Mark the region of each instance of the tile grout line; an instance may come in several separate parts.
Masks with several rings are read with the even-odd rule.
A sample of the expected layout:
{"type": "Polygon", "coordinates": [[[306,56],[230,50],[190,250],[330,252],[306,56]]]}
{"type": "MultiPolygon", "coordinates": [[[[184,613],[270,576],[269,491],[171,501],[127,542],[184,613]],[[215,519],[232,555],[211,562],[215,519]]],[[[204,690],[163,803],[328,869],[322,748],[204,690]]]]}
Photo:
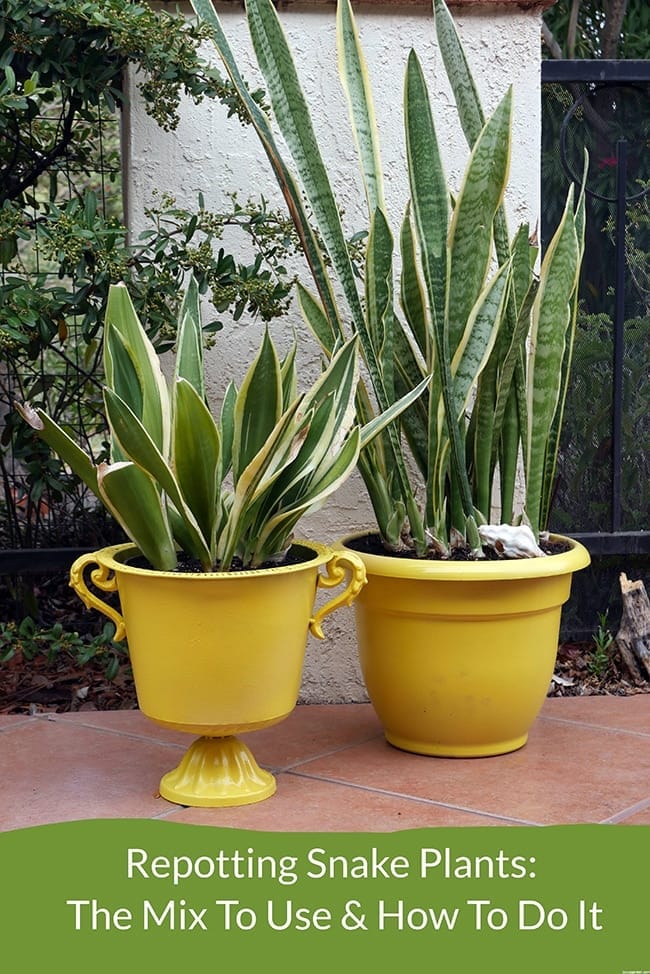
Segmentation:
{"type": "Polygon", "coordinates": [[[0,725],[0,734],[4,732],[10,732],[27,724],[35,723],[38,715],[2,715],[6,716],[16,717],[16,722],[10,724],[0,725]]]}
{"type": "Polygon", "coordinates": [[[449,810],[459,811],[513,824],[542,827],[544,823],[503,815],[491,812],[415,796],[404,793],[359,784],[335,778],[297,771],[284,772],[291,776],[333,784],[379,795],[401,799],[405,801],[412,802],[449,810]]]}
{"type": "Polygon", "coordinates": [[[602,820],[600,824],[618,824],[623,822],[632,815],[640,811],[643,811],[650,808],[650,798],[647,798],[638,802],[631,806],[613,815],[606,819],[602,820]]]}
{"type": "Polygon", "coordinates": [[[82,721],[73,723],[63,720],[59,720],[56,716],[44,715],[36,715],[40,718],[40,722],[49,722],[54,723],[74,729],[78,728],[86,730],[91,730],[101,734],[107,734],[116,737],[124,737],[130,740],[139,741],[144,743],[161,745],[163,747],[179,749],[187,749],[187,744],[170,741],[164,741],[157,738],[131,731],[126,731],[114,728],[106,727],[102,727],[90,722],[82,721]]]}
{"type": "Polygon", "coordinates": [[[642,737],[650,737],[650,731],[635,730],[631,730],[627,728],[615,727],[567,718],[557,717],[546,715],[538,717],[539,722],[548,721],[571,725],[591,730],[602,731],[615,734],[619,734],[642,737]]]}
{"type": "Polygon", "coordinates": [[[288,764],[284,765],[265,764],[265,767],[275,773],[289,773],[305,764],[309,764],[313,761],[343,752],[355,747],[365,744],[373,740],[380,735],[380,733],[352,742],[333,747],[327,751],[319,752],[315,756],[305,757],[288,764]]]}

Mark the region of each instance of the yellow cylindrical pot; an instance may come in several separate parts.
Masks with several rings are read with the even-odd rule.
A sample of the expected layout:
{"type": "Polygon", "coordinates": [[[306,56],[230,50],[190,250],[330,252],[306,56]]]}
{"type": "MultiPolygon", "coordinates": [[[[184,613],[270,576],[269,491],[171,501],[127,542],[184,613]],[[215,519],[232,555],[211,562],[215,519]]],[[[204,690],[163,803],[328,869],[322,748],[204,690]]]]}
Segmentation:
{"type": "Polygon", "coordinates": [[[589,553],[579,543],[559,538],[571,545],[564,553],[529,559],[473,562],[423,561],[357,552],[354,538],[348,539],[341,548],[359,554],[365,564],[368,583],[355,604],[360,664],[370,700],[382,722],[387,740],[399,749],[422,754],[455,757],[474,757],[502,754],[522,747],[547,695],[557,653],[561,611],[570,594],[572,572],[589,565],[589,553]]]}
{"type": "Polygon", "coordinates": [[[286,717],[295,707],[299,691],[308,631],[322,639],[321,621],[340,604],[350,604],[366,580],[363,565],[355,555],[337,553],[310,541],[292,546],[295,563],[262,570],[221,573],[162,572],[139,568],[133,563],[140,552],[131,544],[114,546],[80,557],[71,568],[71,583],[85,603],[109,616],[117,625],[116,639],[126,634],[139,706],[145,715],[162,726],[199,735],[179,766],[161,780],[162,796],[185,805],[236,805],[259,801],[275,792],[275,781],[269,773],[260,769],[246,746],[235,735],[273,725],[286,717]],[[314,613],[315,594],[319,585],[329,588],[345,582],[344,590],[314,613]],[[93,589],[119,594],[119,610],[93,593],[93,589]]]}

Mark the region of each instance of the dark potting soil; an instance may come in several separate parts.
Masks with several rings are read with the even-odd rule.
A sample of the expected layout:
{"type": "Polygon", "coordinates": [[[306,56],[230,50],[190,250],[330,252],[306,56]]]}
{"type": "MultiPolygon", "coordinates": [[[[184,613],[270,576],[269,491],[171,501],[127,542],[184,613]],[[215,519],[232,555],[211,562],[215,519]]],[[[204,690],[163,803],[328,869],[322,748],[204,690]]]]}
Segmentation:
{"type": "MultiPolygon", "coordinates": [[[[346,539],[346,546],[353,550],[361,553],[399,558],[414,559],[418,556],[412,551],[405,549],[396,552],[387,550],[384,546],[379,535],[373,532],[351,539],[346,539]]],[[[471,550],[468,545],[453,547],[445,559],[438,552],[431,550],[426,560],[439,561],[443,560],[456,561],[466,561],[473,560],[471,550]]],[[[540,548],[548,555],[564,553],[570,549],[570,545],[566,542],[551,541],[542,539],[539,543],[540,548]]],[[[486,561],[504,560],[500,555],[491,546],[482,546],[486,561]]]]}
{"type": "MultiPolygon", "coordinates": [[[[309,547],[297,544],[290,547],[282,559],[266,561],[255,567],[256,570],[284,567],[306,563],[316,557],[315,553],[309,547]]],[[[177,573],[203,573],[203,569],[199,560],[184,553],[179,553],[177,566],[173,571],[177,573]]],[[[148,560],[142,556],[127,560],[129,566],[149,570],[153,570],[148,560]]],[[[232,562],[228,571],[233,572],[250,571],[251,569],[245,566],[240,558],[235,558],[232,562]]],[[[223,568],[218,565],[212,570],[216,572],[224,572],[223,568]]]]}

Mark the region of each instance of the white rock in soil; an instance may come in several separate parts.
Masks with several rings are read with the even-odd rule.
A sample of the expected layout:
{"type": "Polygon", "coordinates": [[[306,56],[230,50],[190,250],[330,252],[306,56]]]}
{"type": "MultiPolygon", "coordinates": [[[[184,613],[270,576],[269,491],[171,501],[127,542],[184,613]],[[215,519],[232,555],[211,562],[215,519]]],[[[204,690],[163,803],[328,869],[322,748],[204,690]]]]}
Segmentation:
{"type": "Polygon", "coordinates": [[[481,525],[478,529],[482,543],[490,546],[496,550],[500,557],[507,558],[528,558],[545,556],[545,552],[538,546],[531,528],[526,525],[514,526],[506,524],[498,525],[481,525]]]}

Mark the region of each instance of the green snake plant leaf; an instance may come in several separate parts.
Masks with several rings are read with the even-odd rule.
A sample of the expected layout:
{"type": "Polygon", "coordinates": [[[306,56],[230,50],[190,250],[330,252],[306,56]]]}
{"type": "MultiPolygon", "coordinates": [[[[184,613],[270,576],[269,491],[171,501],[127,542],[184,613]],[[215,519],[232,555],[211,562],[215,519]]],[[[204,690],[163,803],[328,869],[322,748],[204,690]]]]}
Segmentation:
{"type": "Polygon", "coordinates": [[[330,322],[321,304],[300,281],[296,283],[296,290],[299,308],[305,322],[328,357],[332,355],[338,337],[333,330],[330,322]]]}
{"type": "Polygon", "coordinates": [[[237,388],[231,380],[227,386],[223,397],[219,419],[219,424],[221,439],[221,460],[222,478],[232,469],[232,458],[235,424],[234,416],[237,398],[237,388]]]}
{"type": "MultiPolygon", "coordinates": [[[[482,511],[486,510],[492,495],[492,483],[498,464],[502,479],[501,498],[504,511],[502,518],[510,523],[511,517],[506,518],[505,511],[512,509],[515,478],[522,438],[522,430],[526,429],[526,403],[519,390],[522,381],[526,337],[529,331],[531,310],[536,290],[534,278],[519,312],[509,345],[497,344],[478,384],[476,403],[473,410],[474,427],[474,460],[477,508],[482,511]],[[506,469],[513,472],[512,476],[503,474],[506,469]],[[504,433],[506,423],[510,429],[504,433]]],[[[504,316],[503,324],[508,323],[510,317],[504,316]]]]}
{"type": "Polygon", "coordinates": [[[292,507],[311,491],[313,482],[322,480],[322,472],[334,463],[348,436],[355,419],[354,399],[358,378],[357,341],[351,339],[341,348],[301,402],[295,414],[293,430],[288,432],[291,448],[285,455],[282,467],[271,465],[259,480],[250,501],[255,503],[262,492],[266,492],[272,505],[281,501],[292,507]],[[268,489],[270,484],[274,485],[272,493],[268,489]]]}
{"type": "Polygon", "coordinates": [[[250,500],[249,510],[253,527],[249,533],[253,538],[263,533],[265,525],[281,513],[307,509],[313,496],[313,485],[319,476],[319,466],[326,470],[338,457],[341,447],[334,448],[334,436],[336,427],[334,403],[331,399],[323,402],[318,410],[311,410],[301,417],[296,414],[296,426],[293,434],[292,448],[281,468],[271,464],[258,481],[250,500]]]}
{"type": "Polygon", "coordinates": [[[241,474],[266,441],[282,414],[283,393],[280,363],[274,346],[266,329],[262,343],[255,359],[248,370],[237,396],[234,414],[234,427],[232,465],[235,484],[241,474]]]}
{"type": "MultiPolygon", "coordinates": [[[[519,228],[512,245],[510,288],[508,299],[508,309],[512,309],[513,315],[506,313],[489,361],[479,379],[475,404],[472,411],[472,448],[474,467],[473,471],[476,506],[482,513],[489,510],[493,493],[493,482],[498,463],[501,479],[502,520],[511,521],[505,512],[512,510],[515,481],[521,438],[516,436],[518,427],[513,424],[521,412],[517,407],[518,398],[513,385],[515,371],[521,364],[536,287],[535,279],[531,273],[534,249],[528,238],[528,227],[525,223],[519,228]],[[512,399],[514,407],[508,414],[509,433],[502,435],[506,412],[512,399]]],[[[525,407],[522,411],[522,429],[525,428],[525,407]]]]}
{"type": "MultiPolygon", "coordinates": [[[[565,353],[562,365],[561,385],[558,404],[549,433],[540,507],[540,530],[546,527],[550,513],[550,509],[554,486],[555,470],[559,451],[560,437],[570,377],[577,320],[579,292],[578,281],[580,263],[576,272],[576,283],[570,304],[570,318],[567,332],[565,353]]],[[[585,185],[588,168],[588,158],[585,154],[585,159],[582,183],[574,216],[575,230],[578,243],[579,261],[582,261],[585,243],[585,185]]]]}
{"type": "MultiPolygon", "coordinates": [[[[113,327],[106,325],[104,335],[104,358],[112,363],[111,389],[122,399],[127,402],[138,419],[142,420],[144,403],[142,385],[134,360],[134,356],[119,331],[113,327]]],[[[114,463],[128,459],[115,439],[110,440],[110,461],[114,463]]]]}
{"type": "Polygon", "coordinates": [[[260,480],[254,497],[259,507],[255,517],[259,520],[259,528],[255,533],[263,537],[269,525],[269,531],[274,532],[280,523],[288,523],[287,516],[297,518],[301,514],[319,507],[331,492],[336,489],[351,472],[358,459],[360,447],[360,432],[357,426],[351,429],[346,423],[344,434],[337,418],[338,411],[331,397],[327,397],[306,415],[301,423],[307,432],[298,451],[290,459],[281,476],[270,481],[265,477],[260,480]]]}
{"type": "Polygon", "coordinates": [[[530,229],[528,224],[524,223],[518,228],[511,245],[512,262],[513,266],[512,273],[512,295],[517,315],[521,313],[523,305],[529,295],[531,286],[535,279],[532,273],[537,258],[538,248],[530,239],[530,229]]]}
{"type": "Polygon", "coordinates": [[[365,282],[365,295],[369,335],[382,371],[384,388],[390,400],[394,400],[394,378],[393,374],[394,362],[393,335],[395,327],[393,307],[393,239],[386,217],[380,209],[376,209],[372,215],[366,251],[365,282]]]}
{"type": "Polygon", "coordinates": [[[373,214],[377,209],[385,210],[382,169],[377,125],[365,58],[360,45],[358,32],[349,0],[339,0],[337,7],[337,46],[339,54],[339,72],[347,98],[354,137],[359,155],[369,213],[373,214]]]}
{"type": "Polygon", "coordinates": [[[101,464],[98,468],[98,481],[99,495],[107,508],[155,569],[163,571],[172,571],[176,567],[177,557],[173,539],[159,491],[150,476],[130,461],[122,461],[113,465],[101,464]]]}
{"type": "Polygon", "coordinates": [[[219,430],[210,412],[197,390],[187,379],[177,378],[173,389],[172,466],[182,495],[194,516],[211,552],[211,562],[215,557],[213,541],[215,536],[218,513],[218,497],[221,487],[220,442],[219,430]]]}
{"type": "Polygon", "coordinates": [[[260,545],[264,550],[281,551],[294,527],[303,515],[318,508],[335,490],[345,482],[357,464],[360,447],[359,431],[356,427],[346,439],[342,447],[323,472],[321,478],[311,482],[309,491],[285,510],[284,507],[266,520],[259,534],[260,545]]]}
{"type": "Polygon", "coordinates": [[[510,88],[482,130],[473,148],[453,212],[449,234],[449,271],[446,312],[450,354],[454,356],[470,314],[483,288],[492,257],[493,234],[492,229],[494,217],[502,199],[508,177],[510,157],[512,106],[512,92],[510,88]]]}
{"type": "MultiPolygon", "coordinates": [[[[453,18],[444,0],[433,0],[436,34],[447,76],[452,88],[457,109],[459,121],[468,145],[472,150],[485,124],[486,120],[476,85],[453,18]]],[[[509,238],[505,208],[500,206],[495,216],[494,227],[495,245],[499,264],[503,263],[509,258],[509,238]]]]}
{"type": "Polygon", "coordinates": [[[330,451],[327,457],[327,462],[321,462],[311,483],[307,510],[313,510],[322,505],[325,499],[345,481],[356,465],[361,445],[361,437],[359,428],[355,427],[345,439],[342,444],[335,449],[330,451]]]}
{"type": "Polygon", "coordinates": [[[435,370],[435,354],[426,302],[426,290],[418,263],[416,238],[409,203],[406,210],[400,233],[400,249],[402,265],[400,280],[400,303],[406,319],[406,327],[400,323],[395,330],[394,341],[395,363],[395,394],[401,396],[416,385],[424,375],[432,375],[429,393],[422,395],[402,417],[402,426],[414,459],[426,482],[427,477],[429,440],[428,428],[429,394],[439,399],[439,385],[435,370]]]}
{"type": "Polygon", "coordinates": [[[456,423],[460,421],[468,405],[472,392],[496,342],[506,300],[510,277],[511,264],[507,264],[502,266],[488,284],[476,303],[469,316],[463,336],[452,362],[454,405],[456,423]]]}
{"type": "Polygon", "coordinates": [[[525,382],[524,374],[525,370],[526,339],[529,331],[532,310],[538,286],[537,280],[533,277],[528,291],[518,312],[513,333],[510,336],[510,341],[499,363],[499,377],[497,385],[497,397],[494,410],[493,423],[493,440],[491,466],[495,467],[498,442],[507,400],[512,396],[514,384],[515,395],[519,402],[518,409],[522,419],[522,430],[526,428],[526,400],[517,394],[518,383],[525,382]]]}
{"type": "Polygon", "coordinates": [[[16,403],[15,408],[32,429],[38,433],[39,437],[67,463],[70,468],[90,489],[96,496],[100,497],[97,481],[97,470],[91,459],[70,437],[61,426],[54,421],[40,408],[35,409],[28,403],[16,403]]]}
{"type": "Polygon", "coordinates": [[[335,406],[331,398],[321,404],[319,409],[300,410],[296,413],[294,426],[287,436],[292,448],[286,452],[282,466],[270,464],[257,484],[251,502],[258,503],[263,497],[264,517],[281,502],[283,506],[291,509],[308,490],[318,464],[322,461],[331,445],[335,424],[335,406]]]}
{"type": "Polygon", "coordinates": [[[217,542],[217,559],[226,571],[236,553],[241,539],[246,533],[246,525],[251,517],[251,506],[256,493],[263,478],[269,483],[278,478],[293,456],[298,452],[304,433],[300,432],[296,438],[296,427],[295,416],[302,400],[298,398],[280,418],[265,442],[238,476],[231,499],[228,503],[228,515],[227,522],[221,535],[217,542]]]}
{"type": "Polygon", "coordinates": [[[395,362],[395,395],[397,403],[411,396],[417,388],[423,393],[414,397],[410,405],[401,415],[400,422],[414,460],[425,479],[428,465],[427,451],[428,447],[428,433],[427,429],[429,405],[429,391],[431,387],[431,376],[411,342],[408,331],[399,324],[395,329],[393,339],[395,362]]]}
{"type": "MultiPolygon", "coordinates": [[[[313,407],[314,413],[312,428],[302,448],[306,455],[315,458],[314,478],[318,483],[322,478],[322,470],[331,465],[332,460],[347,441],[347,435],[355,415],[355,391],[359,385],[358,363],[355,340],[350,340],[339,350],[325,373],[306,396],[301,411],[313,407]],[[320,425],[319,413],[328,406],[331,399],[334,405],[331,423],[326,427],[320,425]],[[314,430],[317,434],[313,447],[310,442],[314,430]]],[[[408,408],[418,401],[430,382],[430,376],[426,373],[414,386],[410,387],[401,398],[395,400],[390,407],[364,424],[360,431],[360,447],[366,447],[391,424],[395,422],[408,408]]]]}
{"type": "Polygon", "coordinates": [[[451,83],[458,110],[459,120],[469,146],[473,147],[486,122],[476,85],[452,17],[446,4],[440,0],[433,0],[436,34],[447,76],[451,83]]]}
{"type": "Polygon", "coordinates": [[[418,265],[416,251],[416,241],[411,216],[411,208],[409,203],[402,225],[400,236],[400,249],[402,261],[402,271],[400,281],[400,299],[407,323],[416,341],[424,362],[430,370],[433,364],[433,351],[426,306],[426,293],[418,265]]]}
{"type": "Polygon", "coordinates": [[[272,0],[248,0],[247,9],[248,24],[257,60],[265,82],[276,122],[289,149],[314,215],[324,243],[340,281],[356,325],[360,332],[366,331],[353,268],[341,222],[339,210],[313,127],[310,111],[299,81],[292,55],[272,0]]]}
{"type": "Polygon", "coordinates": [[[266,443],[251,462],[236,485],[232,515],[246,528],[247,558],[252,551],[262,551],[270,537],[275,538],[282,524],[288,530],[300,515],[325,499],[351,471],[359,452],[359,432],[357,426],[350,432],[354,422],[354,400],[358,378],[357,341],[351,339],[337,353],[307,394],[279,422],[266,443]],[[349,440],[353,435],[355,445],[351,459],[349,440]]]}
{"type": "Polygon", "coordinates": [[[106,325],[104,337],[106,358],[111,364],[111,373],[110,386],[124,401],[128,403],[133,412],[141,419],[143,415],[143,389],[133,355],[121,333],[114,327],[106,325]]]}
{"type": "Polygon", "coordinates": [[[580,247],[577,237],[573,209],[573,187],[571,187],[560,224],[545,254],[541,269],[539,287],[533,308],[528,367],[527,491],[526,513],[534,533],[539,534],[542,488],[549,434],[559,401],[562,381],[562,368],[571,316],[571,299],[577,283],[580,247]]]}
{"type": "Polygon", "coordinates": [[[418,57],[412,50],[408,57],[405,87],[405,112],[407,157],[412,206],[427,293],[436,331],[440,334],[444,331],[444,298],[447,276],[447,238],[449,219],[449,196],[433,120],[427,86],[418,57]]]}
{"type": "MultiPolygon", "coordinates": [[[[419,60],[412,50],[408,58],[405,88],[405,110],[407,157],[412,207],[430,312],[432,316],[437,369],[454,478],[461,496],[465,517],[474,513],[470,485],[465,465],[464,447],[457,424],[454,420],[453,386],[449,337],[445,316],[445,300],[447,276],[447,232],[449,212],[449,197],[438,145],[427,87],[419,60]]],[[[427,491],[437,490],[442,481],[442,460],[447,450],[438,419],[437,401],[431,400],[429,430],[430,483],[427,491]]]]}
{"type": "Polygon", "coordinates": [[[514,518],[514,501],[519,460],[519,451],[522,440],[521,433],[523,426],[519,413],[518,400],[515,387],[511,387],[503,413],[501,425],[499,463],[501,516],[500,520],[507,523],[512,523],[514,518]]]}
{"type": "MultiPolygon", "coordinates": [[[[480,509],[488,509],[492,493],[492,482],[498,450],[512,441],[512,437],[501,437],[505,406],[510,396],[509,380],[500,382],[497,396],[496,383],[499,362],[503,353],[496,345],[491,362],[486,366],[477,392],[476,409],[472,415],[472,431],[476,500],[480,509]]],[[[437,38],[446,72],[452,87],[460,123],[469,147],[473,149],[485,125],[485,117],[476,85],[453,19],[444,0],[433,0],[437,38]]],[[[505,313],[506,332],[514,332],[521,284],[525,295],[531,280],[531,266],[524,267],[524,276],[520,277],[515,261],[510,299],[505,313]]],[[[496,210],[493,221],[494,241],[498,261],[502,266],[509,258],[510,249],[507,222],[504,206],[502,202],[496,210]]],[[[508,459],[502,456],[501,465],[511,467],[508,459]]],[[[521,412],[526,412],[519,396],[521,412]]],[[[500,341],[509,339],[506,334],[500,341]]]]}
{"type": "MultiPolygon", "coordinates": [[[[385,448],[377,434],[385,430],[392,422],[400,417],[407,426],[407,433],[418,439],[423,465],[426,451],[426,433],[422,435],[422,419],[419,423],[411,421],[407,410],[409,406],[421,410],[420,397],[428,385],[428,377],[423,378],[424,369],[418,366],[400,328],[396,327],[393,334],[394,348],[394,368],[399,371],[395,381],[399,384],[396,401],[376,417],[363,381],[358,384],[356,407],[357,416],[362,424],[362,446],[364,450],[372,449],[372,463],[370,456],[360,457],[359,464],[384,536],[387,530],[385,526],[392,513],[395,501],[389,501],[385,483],[387,477],[378,472],[386,467],[386,450],[391,450],[388,443],[385,448]]],[[[305,320],[326,353],[331,356],[333,348],[333,337],[319,302],[298,283],[298,301],[305,320]]]]}
{"type": "Polygon", "coordinates": [[[422,394],[428,387],[431,381],[431,375],[425,375],[418,383],[407,391],[401,398],[397,400],[383,413],[364,424],[361,429],[361,444],[363,448],[371,443],[378,434],[390,423],[401,416],[410,406],[419,401],[422,394]]]}
{"type": "Polygon", "coordinates": [[[209,568],[211,560],[209,541],[204,538],[194,515],[187,503],[172,470],[143,425],[125,402],[110,389],[104,388],[105,409],[111,433],[126,456],[160,485],[161,489],[166,493],[185,522],[192,541],[191,553],[197,557],[205,567],[209,568]]]}
{"type": "Polygon", "coordinates": [[[238,67],[211,0],[190,0],[196,14],[209,29],[212,40],[244,109],[260,140],[286,202],[298,234],[324,309],[333,330],[343,336],[343,328],[332,286],[320,245],[316,237],[300,191],[292,174],[285,163],[266,115],[252,97],[238,67]]]}
{"type": "Polygon", "coordinates": [[[282,392],[282,412],[286,411],[290,404],[298,395],[297,388],[297,377],[296,360],[297,346],[295,341],[282,361],[280,369],[282,392]]]}
{"type": "MultiPolygon", "coordinates": [[[[184,552],[189,554],[193,559],[199,559],[195,552],[195,545],[192,532],[188,528],[187,523],[181,516],[167,497],[165,507],[168,522],[177,548],[184,552]]],[[[213,570],[214,560],[210,565],[204,564],[201,565],[201,570],[213,570]]]]}
{"type": "Polygon", "coordinates": [[[201,398],[205,400],[205,384],[203,358],[203,347],[198,283],[193,275],[189,281],[181,305],[177,338],[177,344],[174,379],[183,379],[190,383],[201,398]]]}
{"type": "Polygon", "coordinates": [[[157,447],[164,455],[168,454],[171,427],[169,395],[158,357],[140,322],[125,284],[115,284],[109,290],[105,320],[104,362],[107,387],[116,390],[116,379],[125,376],[130,371],[124,362],[119,368],[114,361],[114,355],[128,354],[139,381],[140,392],[135,403],[122,396],[140,420],[157,447]],[[111,342],[111,329],[119,333],[122,342],[111,342]],[[141,413],[136,411],[141,404],[141,413]]]}
{"type": "Polygon", "coordinates": [[[316,412],[326,403],[330,401],[334,404],[334,420],[338,428],[337,436],[344,436],[352,426],[355,414],[354,399],[359,376],[358,343],[356,339],[349,339],[339,350],[332,359],[328,366],[305,395],[299,411],[299,415],[312,409],[316,412]]]}

